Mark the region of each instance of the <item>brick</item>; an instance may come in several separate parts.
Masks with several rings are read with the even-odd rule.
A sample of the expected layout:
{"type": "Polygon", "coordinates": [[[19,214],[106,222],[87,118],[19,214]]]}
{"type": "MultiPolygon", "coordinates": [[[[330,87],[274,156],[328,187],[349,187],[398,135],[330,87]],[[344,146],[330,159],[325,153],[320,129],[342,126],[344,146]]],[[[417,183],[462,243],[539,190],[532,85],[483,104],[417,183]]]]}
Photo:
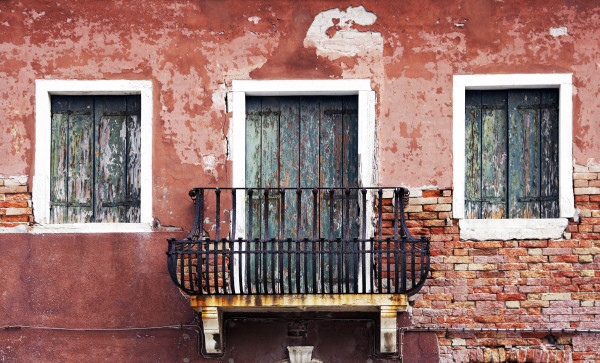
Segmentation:
{"type": "Polygon", "coordinates": [[[569,255],[572,253],[572,249],[570,248],[543,248],[542,250],[542,254],[545,255],[569,255]]]}
{"type": "Polygon", "coordinates": [[[8,194],[27,193],[28,191],[28,187],[26,186],[2,186],[4,187],[0,187],[0,193],[4,194],[8,194]]]}
{"type": "Polygon", "coordinates": [[[527,265],[523,263],[514,263],[510,264],[499,264],[498,269],[501,270],[523,270],[527,269],[527,265]]]}
{"type": "Polygon", "coordinates": [[[513,294],[498,294],[497,296],[497,300],[500,301],[504,301],[509,300],[513,301],[522,300],[526,300],[527,296],[525,294],[521,294],[515,293],[513,294]]]}
{"type": "Polygon", "coordinates": [[[579,247],[579,241],[575,240],[550,240],[548,243],[548,247],[553,248],[560,248],[575,247],[579,247]]]}
{"type": "Polygon", "coordinates": [[[506,303],[505,304],[507,309],[519,309],[520,307],[520,301],[506,301],[506,303]]]}
{"type": "Polygon", "coordinates": [[[422,193],[422,197],[426,198],[431,197],[440,197],[442,196],[442,192],[439,190],[423,190],[422,193]]]}
{"type": "Polygon", "coordinates": [[[436,212],[421,212],[419,213],[409,213],[409,218],[412,219],[424,219],[422,220],[431,219],[437,219],[437,217],[438,217],[436,212]]]}
{"type": "Polygon", "coordinates": [[[7,216],[2,216],[0,219],[1,222],[29,222],[29,216],[25,215],[9,215],[11,216],[5,215],[7,216]]]}
{"type": "Polygon", "coordinates": [[[468,265],[468,270],[473,271],[486,271],[497,270],[497,264],[475,264],[473,263],[468,265]]]}
{"type": "Polygon", "coordinates": [[[485,323],[499,323],[504,322],[504,316],[502,315],[483,315],[481,316],[475,316],[474,319],[476,322],[485,323]]]}
{"type": "Polygon", "coordinates": [[[548,261],[548,256],[518,256],[518,261],[524,263],[544,263],[548,261]]]}
{"type": "Polygon", "coordinates": [[[435,197],[426,198],[424,197],[420,197],[418,198],[411,198],[410,201],[410,205],[414,205],[433,204],[437,204],[437,198],[435,197]]]}
{"type": "Polygon", "coordinates": [[[572,298],[571,293],[544,293],[542,294],[541,295],[541,299],[544,300],[571,300],[572,298]]]}
{"type": "Polygon", "coordinates": [[[430,204],[426,205],[423,205],[423,210],[426,211],[433,211],[440,212],[447,211],[451,211],[451,205],[449,204],[430,204]]]}
{"type": "MultiPolygon", "coordinates": [[[[445,222],[443,220],[435,219],[427,219],[423,221],[423,225],[426,227],[443,227],[445,226],[445,222]]],[[[443,229],[441,232],[443,233],[443,229]]],[[[432,233],[434,233],[433,230],[432,233]]]]}
{"type": "Polygon", "coordinates": [[[29,203],[26,201],[0,201],[0,208],[27,208],[29,203]]]}
{"type": "Polygon", "coordinates": [[[503,247],[503,245],[501,241],[480,241],[475,243],[474,242],[473,248],[479,249],[490,248],[499,248],[503,247]]]}
{"type": "Polygon", "coordinates": [[[600,254],[600,247],[592,247],[590,248],[573,248],[573,254],[580,255],[595,255],[600,254]]]}
{"type": "Polygon", "coordinates": [[[507,255],[520,256],[524,256],[528,254],[528,250],[525,248],[501,248],[497,251],[499,255],[507,255]]]}
{"type": "Polygon", "coordinates": [[[576,187],[588,187],[589,183],[588,180],[584,179],[573,180],[573,186],[576,187]]]}
{"type": "Polygon", "coordinates": [[[421,205],[410,205],[406,207],[405,210],[406,213],[415,213],[422,212],[423,210],[423,206],[421,205]]]}
{"type": "Polygon", "coordinates": [[[451,205],[452,203],[452,197],[442,197],[438,198],[438,203],[441,204],[447,204],[451,205]]]}
{"type": "Polygon", "coordinates": [[[592,180],[597,179],[597,173],[579,173],[575,172],[577,173],[573,173],[573,179],[576,180],[592,180]]]}
{"type": "Polygon", "coordinates": [[[457,271],[464,271],[468,270],[468,264],[455,264],[454,266],[454,270],[457,271]]]}
{"type": "Polygon", "coordinates": [[[600,195],[590,195],[589,200],[591,202],[600,202],[600,195]]]}
{"type": "Polygon", "coordinates": [[[574,202],[589,202],[589,195],[576,195],[574,200],[576,201],[574,202]]]}
{"type": "Polygon", "coordinates": [[[467,264],[472,262],[473,261],[473,257],[465,256],[448,256],[450,257],[446,257],[444,261],[446,263],[454,263],[467,264]]]}
{"type": "Polygon", "coordinates": [[[530,240],[526,241],[519,241],[519,247],[530,248],[542,248],[547,247],[548,243],[546,240],[530,240]]]}
{"type": "Polygon", "coordinates": [[[549,307],[550,303],[549,301],[545,300],[525,300],[527,301],[522,301],[520,302],[521,308],[538,308],[549,307]]]}
{"type": "Polygon", "coordinates": [[[580,272],[580,276],[583,277],[594,277],[595,275],[595,271],[593,270],[581,270],[580,272]]]}
{"type": "Polygon", "coordinates": [[[567,263],[574,263],[578,262],[578,256],[570,255],[566,256],[562,256],[558,255],[559,256],[554,255],[556,256],[549,256],[549,261],[552,263],[562,262],[567,263]]]}
{"type": "Polygon", "coordinates": [[[5,200],[9,201],[24,201],[31,200],[31,194],[27,193],[17,193],[15,194],[6,194],[5,196],[5,200]]]}
{"type": "MultiPolygon", "coordinates": [[[[588,185],[585,185],[587,186],[589,185],[591,187],[600,187],[600,180],[590,180],[589,182],[588,180],[588,185]]],[[[583,182],[585,180],[579,180],[583,182]]]]}
{"type": "Polygon", "coordinates": [[[31,215],[32,213],[32,208],[6,208],[6,214],[7,216],[26,215],[31,215]]]}
{"type": "MultiPolygon", "coordinates": [[[[438,218],[441,219],[451,219],[452,217],[452,212],[438,212],[438,218]]],[[[456,225],[456,221],[458,220],[451,220],[452,225],[456,225]]]]}

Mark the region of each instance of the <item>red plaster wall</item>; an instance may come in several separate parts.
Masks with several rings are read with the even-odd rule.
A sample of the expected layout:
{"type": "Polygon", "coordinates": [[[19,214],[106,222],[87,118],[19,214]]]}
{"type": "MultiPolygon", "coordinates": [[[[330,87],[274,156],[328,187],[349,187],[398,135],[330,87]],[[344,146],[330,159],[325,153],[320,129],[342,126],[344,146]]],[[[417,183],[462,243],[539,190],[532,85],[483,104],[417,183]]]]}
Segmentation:
{"type": "MultiPolygon", "coordinates": [[[[154,214],[164,225],[182,225],[180,216],[171,212],[187,200],[185,190],[200,184],[227,185],[230,181],[230,164],[226,159],[226,138],[230,115],[226,114],[224,100],[228,82],[234,79],[307,78],[370,78],[378,96],[377,110],[380,183],[412,186],[433,185],[443,188],[451,186],[451,106],[452,75],[473,73],[574,72],[574,156],[581,165],[600,154],[600,144],[595,142],[599,131],[595,124],[600,78],[597,73],[600,56],[597,40],[600,36],[600,10],[593,1],[487,1],[433,1],[401,2],[391,5],[385,2],[308,1],[299,3],[284,1],[254,2],[215,1],[174,2],[170,1],[131,1],[109,2],[87,1],[56,1],[1,2],[0,7],[0,83],[0,117],[3,127],[0,137],[0,173],[4,175],[33,175],[35,115],[34,79],[151,79],[154,86],[154,214]],[[377,16],[373,25],[353,25],[358,31],[374,33],[370,50],[349,56],[317,48],[305,39],[310,25],[320,12],[360,5],[377,16]],[[556,37],[549,35],[550,27],[568,27],[568,35],[556,37]]],[[[328,29],[328,35],[335,35],[337,29],[328,29]]]]}
{"type": "MultiPolygon", "coordinates": [[[[35,79],[148,79],[153,81],[154,101],[153,215],[163,224],[190,228],[193,208],[186,191],[198,185],[229,185],[232,167],[226,156],[229,115],[225,111],[225,94],[232,79],[313,78],[370,78],[377,95],[378,165],[381,185],[452,187],[452,74],[562,72],[574,73],[574,157],[579,165],[591,159],[600,160],[598,105],[600,85],[600,8],[596,1],[434,0],[392,2],[308,1],[125,1],[51,1],[0,1],[0,176],[34,175],[35,133],[35,79]],[[329,9],[344,8],[361,5],[378,17],[373,25],[352,25],[362,32],[374,31],[369,50],[350,56],[317,48],[304,40],[316,15],[329,9]],[[553,38],[549,33],[551,27],[568,27],[568,35],[553,38]]],[[[90,235],[0,235],[0,324],[92,327],[139,326],[188,323],[194,319],[186,301],[169,280],[164,255],[167,233],[90,235]]],[[[141,361],[181,360],[196,352],[194,333],[160,332],[98,332],[93,345],[82,334],[6,331],[8,342],[0,347],[0,360],[49,360],[80,359],[97,354],[108,359],[130,358],[141,361]]],[[[341,29],[328,29],[331,36],[341,29]]]]}

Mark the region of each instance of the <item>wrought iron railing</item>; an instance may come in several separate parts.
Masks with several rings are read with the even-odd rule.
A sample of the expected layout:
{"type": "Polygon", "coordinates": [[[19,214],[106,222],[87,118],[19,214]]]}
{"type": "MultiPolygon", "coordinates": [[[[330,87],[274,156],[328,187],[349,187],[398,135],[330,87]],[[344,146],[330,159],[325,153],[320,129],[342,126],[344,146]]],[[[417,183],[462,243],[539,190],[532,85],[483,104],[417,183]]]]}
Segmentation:
{"type": "Polygon", "coordinates": [[[168,268],[171,278],[177,286],[190,295],[334,294],[416,294],[424,284],[429,271],[430,258],[428,237],[413,238],[406,226],[404,208],[408,201],[408,190],[403,188],[194,188],[189,193],[195,203],[194,227],[184,240],[168,239],[168,268]]]}

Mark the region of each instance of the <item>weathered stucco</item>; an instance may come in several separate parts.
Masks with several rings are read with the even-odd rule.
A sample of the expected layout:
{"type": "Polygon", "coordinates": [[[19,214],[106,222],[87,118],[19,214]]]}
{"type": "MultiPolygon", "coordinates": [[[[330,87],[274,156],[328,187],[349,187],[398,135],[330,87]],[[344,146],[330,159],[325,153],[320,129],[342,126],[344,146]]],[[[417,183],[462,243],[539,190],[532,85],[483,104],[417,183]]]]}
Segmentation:
{"type": "Polygon", "coordinates": [[[341,2],[291,4],[287,2],[251,3],[202,1],[194,3],[146,2],[142,8],[136,2],[122,1],[108,4],[63,2],[49,4],[32,1],[1,5],[0,24],[2,34],[0,77],[5,85],[0,92],[0,114],[5,129],[0,134],[2,173],[33,175],[34,79],[151,79],[155,86],[154,129],[155,147],[154,168],[155,200],[154,215],[164,224],[181,224],[171,211],[188,197],[182,191],[199,184],[227,185],[230,181],[227,153],[228,116],[224,99],[232,79],[307,78],[371,78],[379,100],[377,105],[380,184],[401,184],[413,187],[427,185],[446,187],[451,184],[451,78],[453,74],[483,73],[574,72],[575,90],[575,157],[578,161],[597,156],[600,151],[594,119],[598,110],[592,106],[598,97],[600,53],[594,41],[599,38],[600,9],[586,0],[568,4],[558,0],[524,4],[508,1],[430,2],[389,4],[370,2],[350,6],[341,2]]]}
{"type": "MultiPolygon", "coordinates": [[[[600,5],[594,0],[474,0],[362,1],[175,1],[169,0],[63,1],[22,1],[0,1],[0,175],[29,178],[29,188],[35,172],[35,79],[118,79],[151,80],[153,85],[153,212],[157,225],[190,228],[193,210],[187,191],[196,186],[230,186],[232,177],[228,146],[230,118],[225,100],[233,79],[318,79],[369,78],[376,93],[377,167],[381,186],[452,188],[452,75],[461,74],[510,73],[573,73],[573,155],[577,165],[600,160],[599,100],[600,96],[600,5]]],[[[19,235],[0,234],[0,281],[11,283],[0,288],[0,320],[3,325],[36,325],[86,327],[186,324],[194,319],[186,301],[168,279],[164,257],[167,234],[156,232],[150,235],[19,235]]],[[[106,360],[128,358],[141,361],[196,358],[195,336],[184,338],[180,331],[162,334],[156,341],[151,333],[96,333],[94,351],[106,360]]],[[[32,360],[45,355],[52,361],[85,359],[89,341],[69,331],[48,346],[50,332],[8,332],[10,343],[0,350],[0,358],[32,360]],[[61,355],[62,343],[68,353],[61,355]]],[[[232,339],[253,335],[253,326],[232,322],[230,328],[241,332],[232,339]]],[[[352,325],[347,336],[354,337],[372,329],[371,322],[352,325]]],[[[273,360],[285,358],[284,344],[295,341],[281,338],[276,344],[277,354],[271,352],[273,360]]],[[[355,350],[363,362],[370,356],[370,348],[366,342],[355,350]]],[[[331,325],[325,331],[335,336],[341,328],[331,325]]],[[[286,335],[285,323],[271,322],[280,330],[286,335]]],[[[267,337],[271,327],[261,327],[267,337]]]]}

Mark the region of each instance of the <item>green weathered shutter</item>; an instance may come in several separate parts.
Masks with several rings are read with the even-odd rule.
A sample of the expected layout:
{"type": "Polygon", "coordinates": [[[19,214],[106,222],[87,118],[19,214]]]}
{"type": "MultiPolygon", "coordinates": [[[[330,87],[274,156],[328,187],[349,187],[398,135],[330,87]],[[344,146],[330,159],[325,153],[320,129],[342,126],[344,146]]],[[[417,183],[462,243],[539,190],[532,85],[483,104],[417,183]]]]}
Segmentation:
{"type": "MultiPolygon", "coordinates": [[[[358,145],[357,97],[246,97],[246,187],[356,187],[358,183],[358,145]]],[[[268,232],[264,225],[264,195],[254,195],[252,202],[252,219],[247,221],[247,231],[252,226],[252,238],[273,238],[279,236],[280,208],[284,207],[285,237],[300,239],[313,236],[312,195],[305,192],[301,201],[300,227],[298,230],[296,194],[288,190],[283,207],[279,205],[279,196],[273,196],[268,202],[268,232]]],[[[248,256],[248,263],[255,288],[264,289],[264,281],[270,287],[270,278],[277,278],[279,269],[284,269],[286,277],[289,270],[301,272],[300,279],[312,279],[314,271],[311,263],[304,267],[304,259],[284,261],[281,267],[278,262],[258,254],[248,256]],[[256,262],[259,266],[265,257],[266,271],[255,271],[256,262]],[[270,277],[272,264],[277,264],[275,277],[270,277]]],[[[334,238],[343,236],[346,227],[354,237],[358,232],[358,210],[356,202],[349,207],[352,218],[344,216],[340,194],[333,198],[334,209],[332,234],[334,238]]],[[[330,210],[330,199],[328,193],[322,192],[318,194],[321,217],[319,235],[329,238],[330,210]]],[[[250,247],[270,250],[283,249],[295,249],[298,245],[286,243],[280,246],[270,242],[263,242],[261,246],[251,241],[250,247]]],[[[323,261],[324,269],[337,273],[338,261],[323,261]]],[[[293,274],[292,286],[297,283],[293,274]]]]}
{"type": "Polygon", "coordinates": [[[509,143],[510,153],[510,183],[509,214],[510,218],[541,218],[558,217],[558,91],[554,89],[546,90],[511,90],[508,94],[508,104],[510,115],[509,143]]]}
{"type": "Polygon", "coordinates": [[[506,218],[507,181],[507,140],[506,91],[467,91],[466,97],[466,212],[467,218],[506,218]]]}
{"type": "Polygon", "coordinates": [[[51,208],[50,223],[72,223],[89,222],[93,214],[92,202],[93,184],[92,166],[93,162],[93,122],[92,107],[93,101],[91,97],[80,97],[52,96],[51,153],[51,208]]]}
{"type": "Polygon", "coordinates": [[[140,184],[140,143],[141,137],[140,96],[52,96],[51,203],[51,223],[108,222],[139,222],[140,184]]]}
{"type": "Polygon", "coordinates": [[[96,158],[96,221],[109,222],[139,222],[139,204],[140,186],[139,182],[140,158],[140,107],[139,96],[103,96],[95,98],[96,143],[97,147],[96,158]]]}
{"type": "Polygon", "coordinates": [[[549,218],[558,216],[558,91],[554,89],[541,90],[475,91],[466,91],[465,127],[466,159],[465,207],[467,218],[549,218]]]}

